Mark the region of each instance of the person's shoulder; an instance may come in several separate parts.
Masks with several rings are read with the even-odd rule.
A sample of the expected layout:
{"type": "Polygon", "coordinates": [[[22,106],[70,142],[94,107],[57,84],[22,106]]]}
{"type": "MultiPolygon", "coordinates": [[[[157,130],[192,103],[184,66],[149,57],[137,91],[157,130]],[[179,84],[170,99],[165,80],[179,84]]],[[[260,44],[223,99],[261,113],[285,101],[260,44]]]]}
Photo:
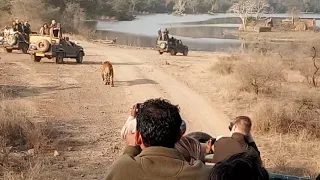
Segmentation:
{"type": "Polygon", "coordinates": [[[111,164],[113,165],[108,166],[106,176],[106,180],[129,179],[128,176],[132,175],[136,172],[138,172],[139,164],[133,157],[126,154],[124,154],[120,156],[111,164]]]}
{"type": "Polygon", "coordinates": [[[183,169],[181,173],[181,176],[186,178],[187,179],[198,179],[196,180],[208,179],[209,176],[212,168],[212,166],[205,165],[202,161],[198,160],[192,165],[190,165],[186,162],[183,169]]]}
{"type": "Polygon", "coordinates": [[[112,163],[112,165],[108,167],[108,169],[119,170],[123,169],[123,167],[129,167],[139,163],[135,160],[135,158],[127,154],[124,154],[120,156],[112,163]]]}

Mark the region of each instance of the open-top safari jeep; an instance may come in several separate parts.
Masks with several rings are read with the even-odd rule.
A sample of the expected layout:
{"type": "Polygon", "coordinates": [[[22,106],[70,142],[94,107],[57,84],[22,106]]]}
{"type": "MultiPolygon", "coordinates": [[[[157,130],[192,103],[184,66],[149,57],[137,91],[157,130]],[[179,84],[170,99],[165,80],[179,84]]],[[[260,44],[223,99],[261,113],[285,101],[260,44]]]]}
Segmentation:
{"type": "Polygon", "coordinates": [[[28,52],[29,42],[27,42],[25,37],[22,36],[24,35],[17,33],[13,33],[15,34],[4,34],[2,38],[1,39],[1,45],[5,50],[8,53],[12,53],[13,50],[20,50],[25,54],[29,53],[28,52]]]}
{"type": "Polygon", "coordinates": [[[31,56],[31,59],[35,62],[40,62],[43,57],[49,58],[47,59],[55,58],[56,63],[61,64],[59,63],[63,63],[63,59],[66,58],[75,58],[77,63],[82,63],[84,54],[84,52],[83,48],[75,43],[68,40],[68,38],[61,38],[50,36],[35,34],[31,35],[30,36],[30,44],[29,49],[28,51],[31,56]]]}
{"type": "Polygon", "coordinates": [[[177,53],[181,53],[185,56],[187,56],[189,51],[187,46],[183,44],[181,40],[178,40],[173,37],[166,41],[162,40],[157,40],[157,43],[156,48],[159,53],[159,54],[163,54],[165,52],[170,53],[172,55],[176,55],[177,53]]]}

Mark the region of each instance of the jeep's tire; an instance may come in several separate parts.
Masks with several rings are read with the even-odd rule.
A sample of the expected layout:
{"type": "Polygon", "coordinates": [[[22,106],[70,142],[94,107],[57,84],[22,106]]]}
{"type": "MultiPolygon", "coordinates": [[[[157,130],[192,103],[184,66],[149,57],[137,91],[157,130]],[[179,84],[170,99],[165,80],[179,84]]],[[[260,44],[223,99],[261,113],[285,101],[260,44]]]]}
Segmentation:
{"type": "Polygon", "coordinates": [[[83,52],[79,52],[76,58],[76,62],[79,64],[82,63],[83,59],[83,52]]]}
{"type": "Polygon", "coordinates": [[[167,46],[168,45],[164,42],[162,42],[161,44],[160,42],[160,47],[161,49],[165,49],[167,46]]]}
{"type": "Polygon", "coordinates": [[[170,52],[171,55],[173,56],[177,54],[177,52],[173,49],[171,49],[170,52]]]}
{"type": "Polygon", "coordinates": [[[186,56],[188,55],[188,50],[184,50],[183,55],[186,56]]]}
{"type": "Polygon", "coordinates": [[[50,45],[50,42],[47,40],[40,40],[36,43],[37,49],[38,50],[44,52],[45,52],[49,49],[50,45]]]}
{"type": "Polygon", "coordinates": [[[12,53],[12,51],[14,50],[10,49],[5,48],[6,52],[8,53],[12,53]]]}
{"type": "Polygon", "coordinates": [[[17,36],[13,35],[9,35],[7,39],[6,40],[8,44],[8,45],[13,46],[17,44],[18,40],[17,36]]]}
{"type": "Polygon", "coordinates": [[[26,44],[22,46],[21,50],[24,54],[28,54],[28,48],[29,48],[27,44],[26,44]]]}
{"type": "Polygon", "coordinates": [[[34,54],[32,56],[31,54],[31,59],[35,62],[40,62],[41,61],[41,57],[37,56],[34,54]]]}
{"type": "Polygon", "coordinates": [[[55,60],[56,58],[56,64],[60,64],[63,63],[63,59],[64,57],[63,52],[57,52],[56,55],[55,60]]]}

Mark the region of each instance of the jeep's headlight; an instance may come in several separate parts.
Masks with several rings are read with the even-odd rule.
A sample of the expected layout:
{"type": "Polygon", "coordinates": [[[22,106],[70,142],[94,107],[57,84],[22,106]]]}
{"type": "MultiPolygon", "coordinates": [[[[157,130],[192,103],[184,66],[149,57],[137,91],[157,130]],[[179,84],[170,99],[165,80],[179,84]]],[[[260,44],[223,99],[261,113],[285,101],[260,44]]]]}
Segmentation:
{"type": "Polygon", "coordinates": [[[30,50],[36,50],[37,48],[37,46],[35,45],[30,45],[29,49],[30,47],[30,50]]]}

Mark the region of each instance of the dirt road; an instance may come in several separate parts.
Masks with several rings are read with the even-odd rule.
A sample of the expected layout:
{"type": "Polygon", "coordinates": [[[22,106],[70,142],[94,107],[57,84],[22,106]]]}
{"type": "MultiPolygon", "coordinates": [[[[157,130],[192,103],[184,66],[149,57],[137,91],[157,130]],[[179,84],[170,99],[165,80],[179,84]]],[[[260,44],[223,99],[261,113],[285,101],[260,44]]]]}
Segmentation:
{"type": "MultiPolygon", "coordinates": [[[[203,131],[215,136],[227,133],[227,121],[218,104],[199,94],[196,88],[190,88],[188,81],[199,81],[199,85],[205,83],[207,79],[190,79],[188,75],[176,79],[165,70],[170,66],[170,72],[182,70],[165,62],[180,62],[188,66],[192,65],[191,61],[209,61],[213,58],[210,53],[191,52],[188,57],[181,56],[159,55],[156,51],[150,50],[127,49],[80,42],[86,53],[83,64],[79,65],[73,60],[67,60],[66,64],[56,64],[50,60],[44,60],[39,63],[32,62],[29,56],[16,53],[9,54],[1,53],[0,58],[1,69],[0,86],[13,89],[17,92],[17,101],[22,101],[32,106],[37,112],[33,119],[37,121],[51,121],[60,132],[59,141],[55,144],[58,150],[63,154],[51,162],[51,169],[47,169],[49,176],[56,179],[101,179],[104,175],[106,168],[122,150],[123,144],[120,138],[119,132],[128,115],[129,108],[134,104],[150,98],[163,97],[180,106],[183,119],[187,122],[187,131],[203,131]],[[100,74],[101,61],[110,60],[115,68],[115,88],[103,84],[100,74]],[[68,151],[68,147],[72,147],[73,151],[68,151]]],[[[206,67],[195,67],[193,73],[202,73],[201,69],[206,67]]]]}

